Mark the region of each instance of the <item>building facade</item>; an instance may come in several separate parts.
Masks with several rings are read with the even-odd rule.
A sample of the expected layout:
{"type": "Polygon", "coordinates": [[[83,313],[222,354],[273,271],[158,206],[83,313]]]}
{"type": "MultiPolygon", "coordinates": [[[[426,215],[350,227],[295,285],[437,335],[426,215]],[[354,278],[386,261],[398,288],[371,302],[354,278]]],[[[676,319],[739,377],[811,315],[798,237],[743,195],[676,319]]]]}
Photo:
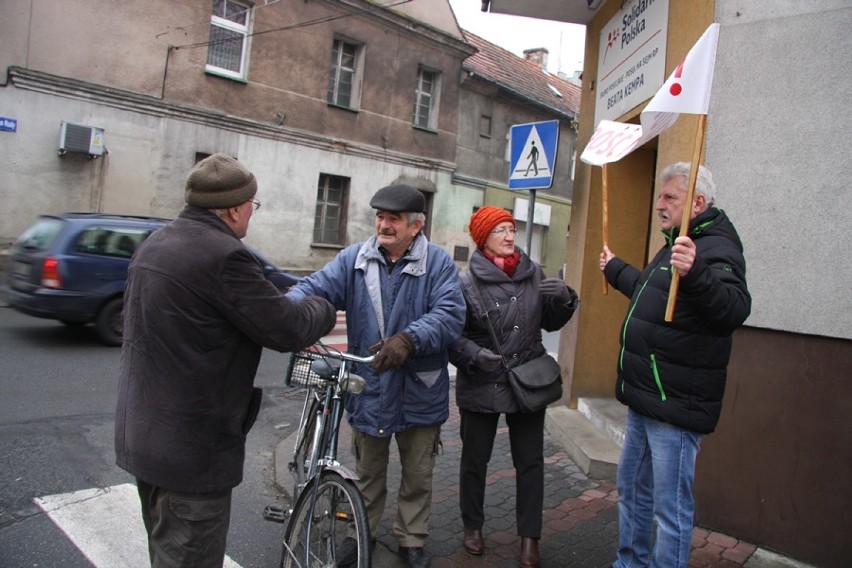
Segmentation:
{"type": "Polygon", "coordinates": [[[0,59],[6,72],[0,95],[1,115],[15,121],[16,129],[0,133],[0,153],[10,158],[0,193],[0,203],[18,213],[0,221],[0,239],[9,244],[40,212],[97,211],[175,217],[183,205],[183,179],[196,160],[215,152],[225,152],[243,161],[258,177],[263,207],[254,218],[248,241],[291,270],[308,271],[320,267],[345,245],[368,237],[374,230],[369,198],[378,187],[405,180],[426,192],[433,219],[430,229],[443,238],[456,231],[464,238],[464,227],[442,225],[440,212],[450,206],[459,190],[452,184],[458,126],[459,80],[463,60],[476,51],[465,41],[446,0],[388,9],[362,0],[272,1],[249,4],[240,0],[153,1],[132,7],[123,3],[74,0],[62,2],[3,0],[0,31],[4,44],[0,59]]]}
{"type": "Polygon", "coordinates": [[[579,105],[579,90],[574,84],[569,106],[554,95],[540,96],[546,82],[562,84],[532,63],[480,40],[490,58],[498,57],[524,71],[520,79],[504,84],[487,73],[473,78],[466,62],[479,49],[461,31],[447,0],[427,0],[384,7],[368,0],[264,1],[225,0],[153,1],[139,5],[89,0],[2,0],[0,65],[6,71],[0,89],[0,119],[15,127],[0,131],[0,153],[10,158],[0,182],[0,204],[17,212],[0,221],[0,249],[7,248],[37,214],[84,210],[175,218],[183,206],[183,181],[195,161],[215,152],[225,152],[244,162],[259,180],[261,207],[246,240],[288,270],[303,274],[321,267],[343,247],[371,236],[374,227],[368,200],[378,187],[403,181],[419,188],[428,197],[427,237],[450,250],[463,268],[471,250],[466,224],[472,210],[492,200],[522,216],[523,195],[505,194],[508,172],[507,133],[512,121],[561,120],[561,151],[570,157],[560,161],[554,190],[538,201],[535,252],[554,276],[561,266],[570,211],[571,161],[576,133],[571,127],[579,105]],[[487,112],[494,113],[490,144],[482,145],[479,118],[487,112]]]}

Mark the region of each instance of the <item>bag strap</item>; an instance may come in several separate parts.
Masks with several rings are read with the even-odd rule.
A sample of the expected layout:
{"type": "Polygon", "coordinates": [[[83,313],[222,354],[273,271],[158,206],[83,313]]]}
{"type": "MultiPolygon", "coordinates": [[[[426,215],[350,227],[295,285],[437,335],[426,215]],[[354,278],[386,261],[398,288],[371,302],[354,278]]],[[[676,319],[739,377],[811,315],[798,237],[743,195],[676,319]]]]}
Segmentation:
{"type": "Polygon", "coordinates": [[[490,318],[488,314],[488,307],[485,303],[477,282],[476,278],[471,270],[468,271],[469,280],[479,301],[483,311],[483,316],[486,322],[493,344],[501,358],[502,363],[505,369],[508,371],[510,370],[498,340],[490,318]]]}

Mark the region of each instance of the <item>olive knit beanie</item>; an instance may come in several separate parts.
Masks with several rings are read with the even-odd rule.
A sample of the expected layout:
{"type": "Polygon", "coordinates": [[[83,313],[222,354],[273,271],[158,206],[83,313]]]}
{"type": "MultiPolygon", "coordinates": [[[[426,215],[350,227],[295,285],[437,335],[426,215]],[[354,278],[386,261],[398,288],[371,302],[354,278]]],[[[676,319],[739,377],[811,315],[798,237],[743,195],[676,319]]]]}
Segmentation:
{"type": "Polygon", "coordinates": [[[198,162],[188,175],[185,187],[185,200],[188,205],[208,209],[221,209],[238,206],[252,199],[257,191],[257,182],[255,176],[234,158],[222,153],[216,153],[198,162]]]}

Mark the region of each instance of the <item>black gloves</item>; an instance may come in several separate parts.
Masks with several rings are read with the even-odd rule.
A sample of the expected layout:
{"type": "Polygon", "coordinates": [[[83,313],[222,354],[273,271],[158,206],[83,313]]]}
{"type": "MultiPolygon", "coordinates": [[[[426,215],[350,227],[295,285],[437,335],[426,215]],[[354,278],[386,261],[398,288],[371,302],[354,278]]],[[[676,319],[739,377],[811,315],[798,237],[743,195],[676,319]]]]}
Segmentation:
{"type": "Polygon", "coordinates": [[[541,281],[540,286],[540,294],[543,295],[553,296],[555,300],[562,304],[567,306],[576,302],[577,298],[576,293],[559,278],[548,278],[541,281]]]}
{"type": "Polygon", "coordinates": [[[499,354],[497,354],[486,348],[482,348],[477,351],[475,358],[475,363],[476,367],[485,372],[496,372],[502,368],[502,360],[499,354]]]}
{"type": "Polygon", "coordinates": [[[401,367],[409,356],[414,352],[415,348],[414,342],[410,335],[405,332],[400,332],[375,344],[368,349],[370,353],[377,354],[372,363],[372,367],[378,372],[383,372],[389,369],[401,367]]]}

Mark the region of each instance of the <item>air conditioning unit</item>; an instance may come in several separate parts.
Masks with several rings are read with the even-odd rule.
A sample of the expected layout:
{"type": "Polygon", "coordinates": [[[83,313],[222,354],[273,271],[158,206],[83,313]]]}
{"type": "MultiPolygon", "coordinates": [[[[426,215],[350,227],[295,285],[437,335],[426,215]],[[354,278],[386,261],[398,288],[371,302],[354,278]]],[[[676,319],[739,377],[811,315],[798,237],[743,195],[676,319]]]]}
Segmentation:
{"type": "Polygon", "coordinates": [[[100,128],[63,121],[62,120],[61,125],[59,147],[59,154],[63,155],[69,152],[84,153],[94,157],[103,155],[105,151],[104,142],[104,130],[100,128]]]}

